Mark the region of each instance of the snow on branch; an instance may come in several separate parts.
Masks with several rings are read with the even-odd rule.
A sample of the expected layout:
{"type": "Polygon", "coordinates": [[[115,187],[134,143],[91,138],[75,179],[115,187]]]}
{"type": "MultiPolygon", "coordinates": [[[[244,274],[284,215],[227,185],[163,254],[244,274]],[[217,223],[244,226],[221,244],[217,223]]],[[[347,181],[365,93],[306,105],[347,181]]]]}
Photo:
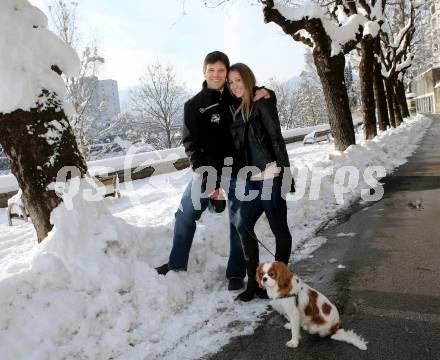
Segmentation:
{"type": "MultiPolygon", "coordinates": [[[[304,15],[295,20],[289,19],[289,17],[282,14],[282,11],[285,10],[289,12],[297,9],[289,8],[277,3],[278,8],[276,8],[273,0],[267,0],[263,9],[265,23],[273,22],[280,26],[286,34],[288,34],[292,36],[296,34],[301,32],[301,30],[306,30],[307,21],[311,21],[308,16],[304,15]]],[[[315,25],[319,26],[318,21],[315,25]]]]}
{"type": "Polygon", "coordinates": [[[381,34],[382,49],[381,53],[382,71],[382,75],[386,78],[390,78],[408,69],[412,65],[414,56],[410,51],[411,44],[415,31],[414,21],[415,19],[415,14],[414,1],[409,1],[409,18],[404,27],[395,35],[393,33],[389,24],[384,28],[381,34]]]}
{"type": "Polygon", "coordinates": [[[397,48],[401,47],[403,42],[405,39],[407,34],[411,29],[413,25],[413,16],[410,16],[408,21],[405,27],[402,29],[400,31],[396,36],[393,43],[390,45],[396,48],[397,48]]]}
{"type": "Polygon", "coordinates": [[[0,0],[0,46],[1,50],[0,65],[0,113],[10,113],[18,109],[27,111],[35,107],[43,89],[57,94],[63,100],[66,92],[64,82],[59,75],[59,71],[71,77],[79,70],[79,59],[74,50],[63,42],[54,34],[47,29],[48,21],[44,13],[36,7],[31,5],[27,0],[0,0]]]}
{"type": "Polygon", "coordinates": [[[292,6],[285,5],[285,2],[278,0],[268,0],[263,2],[264,6],[265,23],[273,22],[279,25],[285,33],[291,35],[296,41],[301,41],[310,46],[314,43],[319,43],[316,38],[319,37],[327,36],[331,44],[331,56],[335,56],[341,52],[346,53],[352,50],[361,37],[369,35],[376,37],[380,30],[381,23],[383,20],[383,9],[382,2],[378,2],[374,6],[370,6],[370,3],[364,0],[354,1],[336,1],[334,5],[323,6],[311,0],[305,2],[300,5],[292,6]],[[299,36],[301,30],[306,30],[311,36],[311,40],[309,37],[299,36]]]}

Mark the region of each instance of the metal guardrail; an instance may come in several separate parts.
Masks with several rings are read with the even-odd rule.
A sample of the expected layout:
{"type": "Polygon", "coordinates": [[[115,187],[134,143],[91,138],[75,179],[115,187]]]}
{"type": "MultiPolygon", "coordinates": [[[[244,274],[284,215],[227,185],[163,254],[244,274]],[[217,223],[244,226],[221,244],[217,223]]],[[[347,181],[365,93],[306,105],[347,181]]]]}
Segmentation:
{"type": "MultiPolygon", "coordinates": [[[[154,175],[158,175],[168,173],[162,169],[171,169],[175,168],[176,169],[171,171],[186,169],[190,164],[189,159],[185,157],[170,162],[165,161],[161,163],[156,163],[154,167],[152,166],[143,167],[138,167],[130,169],[130,180],[137,180],[146,178],[150,177],[154,175]]],[[[13,192],[0,193],[0,208],[5,208],[9,205],[7,203],[8,199],[15,195],[18,191],[11,191],[13,192]]],[[[119,170],[117,171],[109,172],[107,176],[117,175],[120,183],[125,181],[125,170],[119,170]]]]}
{"type": "MultiPolygon", "coordinates": [[[[150,177],[154,175],[158,175],[166,173],[172,171],[185,169],[191,165],[187,157],[182,157],[178,159],[171,161],[166,161],[154,164],[154,166],[149,166],[142,168],[132,168],[130,171],[131,175],[130,180],[137,180],[146,178],[150,177]]],[[[13,192],[0,193],[0,208],[7,207],[7,200],[17,193],[17,191],[11,191],[13,192]]],[[[286,144],[303,141],[306,134],[299,135],[289,136],[284,138],[286,144]]],[[[125,170],[120,170],[108,173],[109,176],[117,174],[120,183],[125,182],[125,170]]],[[[330,130],[320,130],[318,134],[326,135],[330,133],[330,130]]]]}

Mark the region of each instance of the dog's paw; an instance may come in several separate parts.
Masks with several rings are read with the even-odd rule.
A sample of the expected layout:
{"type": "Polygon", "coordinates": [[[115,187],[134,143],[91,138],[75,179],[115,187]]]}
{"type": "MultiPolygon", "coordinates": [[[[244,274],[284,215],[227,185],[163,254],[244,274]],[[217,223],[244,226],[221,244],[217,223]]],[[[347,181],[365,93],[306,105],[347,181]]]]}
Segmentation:
{"type": "Polygon", "coordinates": [[[297,339],[292,339],[286,343],[286,346],[290,348],[297,348],[299,343],[299,340],[297,339]]]}
{"type": "Polygon", "coordinates": [[[284,327],[285,329],[290,330],[291,330],[291,326],[290,322],[289,322],[285,324],[284,327]]]}

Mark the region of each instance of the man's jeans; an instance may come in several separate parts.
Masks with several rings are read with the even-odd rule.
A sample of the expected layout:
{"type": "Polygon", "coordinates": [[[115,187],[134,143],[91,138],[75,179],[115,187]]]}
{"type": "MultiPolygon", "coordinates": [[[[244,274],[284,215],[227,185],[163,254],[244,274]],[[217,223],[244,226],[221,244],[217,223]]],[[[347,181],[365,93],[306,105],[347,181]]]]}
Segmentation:
{"type": "Polygon", "coordinates": [[[253,278],[256,274],[256,269],[259,263],[259,249],[254,230],[255,224],[264,211],[268,220],[271,229],[275,237],[276,245],[275,260],[283,262],[287,264],[289,260],[292,246],[292,240],[287,221],[287,206],[285,198],[282,197],[282,183],[280,177],[274,177],[272,186],[272,180],[267,182],[246,180],[244,185],[240,179],[239,187],[245,187],[245,193],[247,197],[252,192],[258,192],[258,196],[254,199],[249,201],[241,201],[240,206],[239,215],[237,219],[237,228],[240,235],[247,264],[248,277],[253,278]]]}
{"type": "MultiPolygon", "coordinates": [[[[170,255],[168,264],[171,270],[187,270],[189,254],[196,229],[196,222],[201,216],[208,206],[209,198],[204,198],[196,199],[195,203],[200,202],[200,207],[196,210],[191,195],[193,186],[202,186],[201,181],[194,177],[186,188],[181,200],[180,205],[175,215],[175,221],[173,241],[173,246],[170,255]]],[[[243,254],[240,238],[235,225],[240,204],[235,197],[236,178],[231,178],[228,196],[228,205],[230,228],[230,250],[228,263],[226,273],[226,278],[244,278],[246,275],[246,265],[243,254]]]]}

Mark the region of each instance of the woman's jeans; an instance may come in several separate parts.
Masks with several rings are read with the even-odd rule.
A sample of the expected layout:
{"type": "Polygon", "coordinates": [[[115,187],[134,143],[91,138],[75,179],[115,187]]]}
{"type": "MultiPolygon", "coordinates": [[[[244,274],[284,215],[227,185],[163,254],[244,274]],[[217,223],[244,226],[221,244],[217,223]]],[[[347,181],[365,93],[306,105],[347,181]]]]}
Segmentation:
{"type": "MultiPolygon", "coordinates": [[[[287,206],[285,198],[282,197],[282,185],[281,177],[274,177],[276,178],[263,181],[253,181],[247,180],[244,185],[246,197],[253,193],[258,194],[255,198],[249,201],[241,201],[237,223],[237,227],[240,237],[245,255],[248,277],[250,279],[255,277],[257,268],[259,263],[259,247],[254,230],[255,225],[257,221],[264,212],[268,220],[271,229],[275,237],[276,245],[275,260],[283,262],[287,264],[289,260],[292,246],[292,240],[287,221],[287,206]]],[[[239,183],[238,187],[243,185],[239,183]]]]}
{"type": "MultiPolygon", "coordinates": [[[[175,215],[175,221],[173,241],[173,246],[170,255],[168,264],[171,269],[177,271],[187,269],[189,255],[194,236],[196,229],[196,222],[201,216],[208,206],[209,198],[202,198],[198,195],[204,190],[202,182],[195,177],[193,177],[183,194],[179,207],[175,215]]],[[[237,231],[236,224],[237,215],[240,205],[235,196],[236,178],[231,178],[228,194],[228,206],[230,227],[230,250],[226,273],[226,278],[244,278],[246,275],[246,265],[243,254],[240,238],[237,231]]]]}

